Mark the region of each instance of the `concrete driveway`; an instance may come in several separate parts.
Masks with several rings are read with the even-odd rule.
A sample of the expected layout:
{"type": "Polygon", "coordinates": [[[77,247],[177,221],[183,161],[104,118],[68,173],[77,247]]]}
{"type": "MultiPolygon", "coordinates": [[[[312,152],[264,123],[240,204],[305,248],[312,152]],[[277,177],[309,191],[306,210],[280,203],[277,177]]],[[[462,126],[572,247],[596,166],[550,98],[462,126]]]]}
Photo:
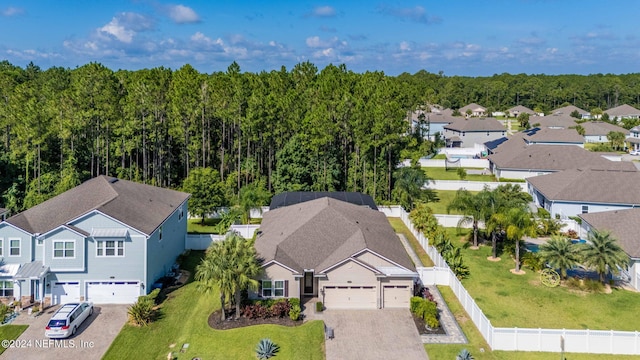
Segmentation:
{"type": "Polygon", "coordinates": [[[422,342],[411,315],[408,309],[383,309],[381,310],[326,310],[320,315],[315,315],[316,319],[324,320],[326,325],[334,329],[334,339],[325,340],[326,348],[326,360],[353,359],[387,359],[424,360],[428,358],[422,342]]]}
{"type": "Polygon", "coordinates": [[[48,309],[41,315],[35,318],[23,313],[14,320],[13,324],[25,324],[29,326],[14,345],[14,347],[8,348],[0,357],[4,359],[36,360],[45,359],[100,359],[104,354],[127,320],[127,305],[94,305],[94,314],[87,319],[78,330],[75,336],[62,340],[47,339],[44,335],[45,327],[53,314],[58,307],[52,307],[48,309]]]}

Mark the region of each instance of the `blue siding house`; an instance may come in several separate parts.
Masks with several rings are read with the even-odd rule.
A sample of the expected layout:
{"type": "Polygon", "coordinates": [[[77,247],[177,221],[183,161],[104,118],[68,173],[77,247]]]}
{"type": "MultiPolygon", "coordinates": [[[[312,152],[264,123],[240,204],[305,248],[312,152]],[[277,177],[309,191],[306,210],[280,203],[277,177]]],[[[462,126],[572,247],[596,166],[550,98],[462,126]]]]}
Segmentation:
{"type": "Polygon", "coordinates": [[[170,271],[177,258],[185,249],[187,202],[190,194],[105,176],[99,176],[34,207],[0,222],[0,300],[6,302],[19,299],[24,305],[36,301],[42,301],[45,306],[84,300],[100,303],[134,303],[139,295],[147,294],[151,285],[170,271]]]}

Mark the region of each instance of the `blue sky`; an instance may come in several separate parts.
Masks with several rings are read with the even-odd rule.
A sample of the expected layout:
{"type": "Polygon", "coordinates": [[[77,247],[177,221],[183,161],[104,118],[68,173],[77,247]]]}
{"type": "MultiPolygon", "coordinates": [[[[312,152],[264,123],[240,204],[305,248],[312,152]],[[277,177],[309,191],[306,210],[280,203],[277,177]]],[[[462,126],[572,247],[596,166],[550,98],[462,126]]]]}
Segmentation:
{"type": "Polygon", "coordinates": [[[285,66],[290,69],[299,62],[310,61],[320,69],[329,64],[346,64],[348,69],[358,72],[381,70],[390,75],[425,70],[434,73],[442,71],[447,75],[485,76],[499,73],[556,74],[625,73],[640,72],[640,34],[637,17],[640,12],[640,0],[599,1],[587,0],[481,0],[385,1],[201,1],[167,2],[157,0],[65,1],[43,0],[0,0],[0,59],[23,67],[31,61],[43,68],[58,66],[74,68],[95,60],[113,69],[137,69],[161,66],[176,69],[188,63],[202,72],[224,71],[233,60],[237,61],[243,71],[268,71],[285,66]]]}

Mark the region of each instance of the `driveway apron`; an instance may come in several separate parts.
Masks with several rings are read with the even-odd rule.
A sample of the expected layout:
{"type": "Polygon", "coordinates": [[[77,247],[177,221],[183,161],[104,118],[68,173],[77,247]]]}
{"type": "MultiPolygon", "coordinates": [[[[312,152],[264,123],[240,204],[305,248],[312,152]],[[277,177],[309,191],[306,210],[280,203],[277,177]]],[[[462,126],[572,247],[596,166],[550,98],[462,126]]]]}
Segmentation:
{"type": "Polygon", "coordinates": [[[315,318],[324,320],[325,325],[333,329],[335,338],[326,340],[326,360],[374,359],[424,360],[428,358],[422,342],[411,315],[408,309],[384,309],[380,310],[327,310],[315,318]]]}

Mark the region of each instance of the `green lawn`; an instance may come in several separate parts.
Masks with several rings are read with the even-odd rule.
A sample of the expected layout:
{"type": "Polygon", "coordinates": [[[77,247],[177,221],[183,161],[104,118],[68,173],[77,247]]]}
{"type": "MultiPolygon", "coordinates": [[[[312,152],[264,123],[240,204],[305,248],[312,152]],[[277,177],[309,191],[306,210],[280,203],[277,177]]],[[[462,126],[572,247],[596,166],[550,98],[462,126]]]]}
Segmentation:
{"type": "MultiPolygon", "coordinates": [[[[469,342],[468,344],[426,344],[425,347],[430,359],[436,360],[441,359],[454,359],[461,349],[467,349],[476,360],[509,360],[513,359],[526,360],[545,360],[549,359],[556,360],[560,358],[560,354],[547,352],[520,352],[490,351],[486,342],[458,301],[453,292],[449,287],[438,286],[450,309],[458,321],[469,342]],[[485,350],[482,353],[480,349],[485,350]]],[[[592,359],[599,360],[632,359],[638,359],[638,356],[605,355],[597,354],[588,354],[566,353],[564,358],[572,360],[588,360],[592,359]]]]}
{"type": "MultiPolygon", "coordinates": [[[[438,201],[434,202],[429,202],[427,205],[432,209],[434,214],[447,214],[447,207],[455,196],[457,191],[451,190],[434,190],[434,191],[438,198],[438,201]]],[[[456,214],[460,215],[461,213],[455,210],[451,210],[450,214],[456,214]]],[[[478,192],[472,191],[470,193],[474,194],[478,192]]]]}
{"type": "Polygon", "coordinates": [[[187,232],[190,233],[214,234],[218,234],[216,227],[220,219],[209,218],[205,218],[203,225],[202,218],[189,218],[187,224],[187,232]]]}
{"type": "MultiPolygon", "coordinates": [[[[8,324],[10,325],[6,325],[0,326],[0,340],[14,340],[18,338],[28,327],[28,325],[14,325],[8,324]]],[[[0,354],[2,354],[7,348],[0,346],[0,354]]]]}
{"type": "Polygon", "coordinates": [[[423,266],[428,267],[434,266],[433,262],[424,249],[419,243],[415,237],[404,224],[400,218],[388,218],[389,222],[394,229],[396,233],[404,234],[408,240],[421,261],[423,266]]]}
{"type": "Polygon", "coordinates": [[[525,268],[526,274],[520,276],[511,274],[509,270],[513,268],[514,264],[509,254],[502,254],[499,263],[486,260],[491,251],[491,246],[481,246],[479,250],[463,249],[464,262],[469,266],[471,274],[470,278],[463,280],[463,284],[495,327],[506,327],[572,329],[613,330],[635,331],[640,329],[640,324],[629,317],[629,310],[640,307],[640,297],[634,292],[616,289],[610,294],[592,294],[578,293],[562,286],[551,289],[541,284],[539,273],[525,268]]]}
{"type": "MultiPolygon", "coordinates": [[[[212,312],[220,308],[219,297],[215,294],[203,294],[196,291],[195,283],[191,282],[170,294],[160,308],[160,318],[149,326],[140,328],[129,325],[125,325],[110,347],[103,359],[166,359],[169,352],[174,351],[179,359],[189,359],[197,357],[204,359],[255,359],[254,349],[261,338],[269,338],[281,347],[277,355],[277,359],[324,359],[324,329],[322,321],[312,321],[297,327],[287,327],[275,325],[262,325],[223,331],[213,329],[208,326],[207,319],[212,312]],[[178,352],[186,342],[190,345],[185,353],[178,352]],[[174,349],[170,348],[170,344],[175,344],[174,349]]],[[[204,252],[192,252],[188,259],[188,268],[193,269],[204,252]]]]}
{"type": "MultiPolygon", "coordinates": [[[[461,180],[457,172],[457,168],[448,169],[448,170],[443,167],[423,167],[422,169],[425,171],[428,177],[434,180],[461,180]]],[[[468,174],[465,179],[469,181],[496,182],[496,177],[492,174],[488,175],[484,175],[468,174]]]]}

